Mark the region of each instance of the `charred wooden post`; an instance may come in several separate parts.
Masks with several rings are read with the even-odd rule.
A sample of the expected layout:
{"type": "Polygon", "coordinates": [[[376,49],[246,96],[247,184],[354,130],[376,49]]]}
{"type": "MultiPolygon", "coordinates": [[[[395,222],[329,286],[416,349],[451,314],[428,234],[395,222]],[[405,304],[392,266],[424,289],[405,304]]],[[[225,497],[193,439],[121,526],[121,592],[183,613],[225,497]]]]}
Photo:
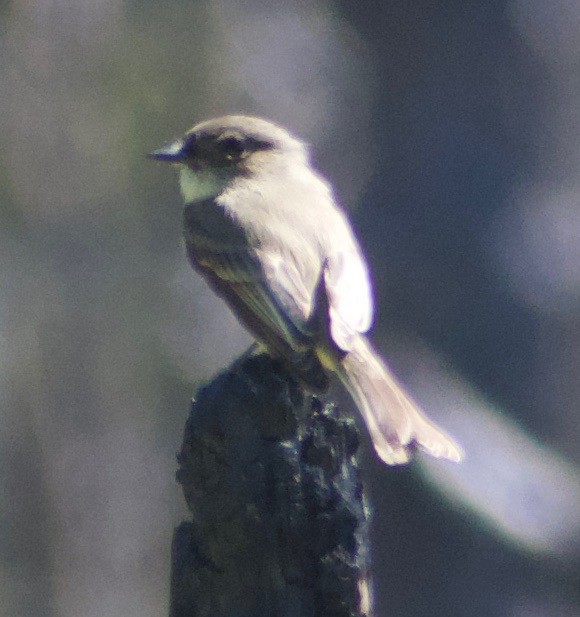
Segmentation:
{"type": "Polygon", "coordinates": [[[177,475],[193,518],[177,527],[173,538],[170,617],[359,617],[369,614],[367,518],[356,459],[359,442],[358,428],[333,405],[325,405],[305,392],[267,355],[244,357],[199,392],[186,424],[177,475]]]}

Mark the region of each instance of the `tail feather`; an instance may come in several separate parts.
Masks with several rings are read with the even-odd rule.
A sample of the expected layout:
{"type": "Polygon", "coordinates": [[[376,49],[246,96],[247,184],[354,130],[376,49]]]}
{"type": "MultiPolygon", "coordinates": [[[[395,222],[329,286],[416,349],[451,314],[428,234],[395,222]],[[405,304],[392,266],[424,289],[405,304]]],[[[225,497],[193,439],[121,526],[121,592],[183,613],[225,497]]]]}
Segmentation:
{"type": "Polygon", "coordinates": [[[341,361],[337,372],[343,384],[352,396],[364,419],[379,457],[386,463],[391,465],[407,463],[410,459],[415,445],[433,456],[459,462],[463,456],[460,446],[442,430],[429,420],[425,416],[405,392],[365,338],[361,336],[356,340],[352,349],[341,361]]]}

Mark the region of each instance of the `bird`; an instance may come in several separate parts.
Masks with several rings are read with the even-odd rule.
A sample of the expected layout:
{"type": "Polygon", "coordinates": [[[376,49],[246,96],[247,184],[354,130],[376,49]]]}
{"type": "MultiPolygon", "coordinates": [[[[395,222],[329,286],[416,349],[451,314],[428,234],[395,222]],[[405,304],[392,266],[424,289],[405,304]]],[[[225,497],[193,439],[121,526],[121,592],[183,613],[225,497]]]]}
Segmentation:
{"type": "Polygon", "coordinates": [[[243,115],[229,115],[200,122],[177,139],[148,154],[153,159],[170,163],[178,168],[180,189],[183,199],[183,234],[190,264],[228,305],[263,350],[277,360],[309,393],[320,394],[327,390],[333,373],[343,383],[363,418],[378,456],[388,465],[406,464],[418,448],[434,457],[459,462],[464,454],[456,441],[430,420],[406,392],[367,337],[373,318],[373,290],[367,263],[344,209],[339,204],[328,181],[314,168],[307,145],[281,126],[266,119],[243,115]]]}

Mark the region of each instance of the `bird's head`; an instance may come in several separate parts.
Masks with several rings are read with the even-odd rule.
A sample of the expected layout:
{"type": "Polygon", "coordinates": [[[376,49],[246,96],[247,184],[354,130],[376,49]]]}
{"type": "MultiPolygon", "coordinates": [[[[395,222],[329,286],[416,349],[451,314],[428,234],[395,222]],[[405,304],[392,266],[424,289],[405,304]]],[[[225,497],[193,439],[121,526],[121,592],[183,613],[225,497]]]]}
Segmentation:
{"type": "Polygon", "coordinates": [[[182,193],[186,203],[203,200],[217,196],[236,178],[250,177],[263,173],[276,173],[292,165],[307,163],[306,147],[303,143],[275,124],[263,119],[247,116],[226,116],[206,121],[195,126],[182,137],[149,154],[150,158],[175,164],[181,169],[180,181],[182,193]]]}

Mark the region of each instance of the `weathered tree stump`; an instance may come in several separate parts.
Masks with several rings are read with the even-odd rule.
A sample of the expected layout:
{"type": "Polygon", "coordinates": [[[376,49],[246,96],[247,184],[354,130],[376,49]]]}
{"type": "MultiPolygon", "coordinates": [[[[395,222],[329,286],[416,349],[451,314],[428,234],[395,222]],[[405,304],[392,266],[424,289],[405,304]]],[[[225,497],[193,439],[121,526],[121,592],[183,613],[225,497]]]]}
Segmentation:
{"type": "Polygon", "coordinates": [[[267,355],[244,357],[199,392],[186,424],[177,475],[193,518],[177,527],[173,538],[170,617],[359,617],[369,613],[367,518],[356,459],[359,437],[355,424],[332,405],[324,405],[306,393],[267,355]]]}

